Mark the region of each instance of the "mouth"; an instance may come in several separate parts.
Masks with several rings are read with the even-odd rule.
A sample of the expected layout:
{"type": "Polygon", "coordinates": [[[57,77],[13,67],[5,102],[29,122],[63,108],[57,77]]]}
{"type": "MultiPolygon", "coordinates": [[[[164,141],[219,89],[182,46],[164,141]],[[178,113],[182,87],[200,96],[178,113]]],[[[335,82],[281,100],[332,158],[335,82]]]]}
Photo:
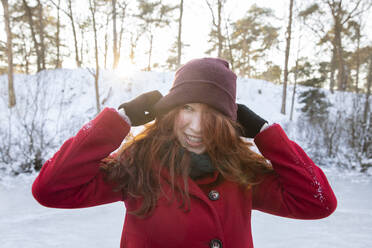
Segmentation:
{"type": "Polygon", "coordinates": [[[203,142],[202,137],[195,136],[191,135],[185,134],[186,142],[188,146],[193,147],[199,147],[203,145],[203,142]]]}

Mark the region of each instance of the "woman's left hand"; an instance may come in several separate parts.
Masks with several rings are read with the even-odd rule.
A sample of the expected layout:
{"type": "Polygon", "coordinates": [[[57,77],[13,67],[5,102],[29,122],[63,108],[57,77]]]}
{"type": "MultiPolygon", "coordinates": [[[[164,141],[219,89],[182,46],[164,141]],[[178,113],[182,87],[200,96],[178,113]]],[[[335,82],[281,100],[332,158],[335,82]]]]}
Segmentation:
{"type": "Polygon", "coordinates": [[[244,128],[242,136],[249,138],[254,138],[260,131],[263,125],[268,122],[264,119],[259,116],[251,110],[246,106],[242,104],[237,104],[238,107],[237,112],[237,120],[243,127],[244,128]]]}

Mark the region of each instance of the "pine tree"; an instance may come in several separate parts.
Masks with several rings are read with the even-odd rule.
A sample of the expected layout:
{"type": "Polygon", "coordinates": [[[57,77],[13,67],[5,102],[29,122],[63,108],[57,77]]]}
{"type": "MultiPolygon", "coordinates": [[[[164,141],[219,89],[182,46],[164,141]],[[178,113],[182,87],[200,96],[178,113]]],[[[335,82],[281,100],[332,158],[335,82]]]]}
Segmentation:
{"type": "Polygon", "coordinates": [[[231,37],[233,56],[235,57],[234,66],[235,70],[239,71],[240,75],[252,77],[253,71],[255,71],[255,63],[262,59],[272,46],[273,47],[278,41],[278,30],[280,29],[273,26],[269,23],[269,18],[273,16],[273,11],[268,8],[261,8],[254,4],[248,11],[246,16],[233,23],[233,30],[231,37]]]}
{"type": "Polygon", "coordinates": [[[299,94],[298,99],[299,103],[304,105],[301,108],[303,115],[311,124],[315,125],[323,123],[328,117],[328,109],[331,105],[321,87],[324,82],[326,78],[325,64],[320,64],[318,70],[319,77],[312,76],[317,74],[309,62],[306,62],[296,69],[301,71],[302,77],[306,76],[306,79],[298,83],[300,84],[311,87],[303,91],[299,94]]]}

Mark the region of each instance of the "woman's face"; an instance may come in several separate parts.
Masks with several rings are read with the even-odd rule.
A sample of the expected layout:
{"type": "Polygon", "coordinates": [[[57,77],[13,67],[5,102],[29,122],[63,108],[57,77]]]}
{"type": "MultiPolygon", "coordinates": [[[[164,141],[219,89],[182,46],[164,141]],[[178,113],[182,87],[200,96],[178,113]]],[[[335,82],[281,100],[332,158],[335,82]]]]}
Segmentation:
{"type": "Polygon", "coordinates": [[[190,103],[186,104],[181,108],[176,117],[174,127],[174,131],[178,140],[183,147],[189,151],[193,152],[197,154],[202,154],[206,149],[202,139],[202,127],[201,122],[202,112],[205,104],[197,103],[190,103]]]}

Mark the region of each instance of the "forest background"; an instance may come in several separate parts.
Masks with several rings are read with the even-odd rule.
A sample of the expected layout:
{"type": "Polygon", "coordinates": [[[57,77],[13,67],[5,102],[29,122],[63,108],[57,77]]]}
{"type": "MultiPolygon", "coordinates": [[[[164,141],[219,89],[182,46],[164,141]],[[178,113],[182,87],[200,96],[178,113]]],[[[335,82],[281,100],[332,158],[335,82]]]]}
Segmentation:
{"type": "MultiPolygon", "coordinates": [[[[84,68],[91,74],[95,91],[95,113],[100,112],[106,98],[100,92],[100,71],[105,70],[123,74],[135,71],[173,71],[191,58],[209,56],[220,57],[229,61],[232,69],[241,77],[260,79],[282,86],[281,113],[292,120],[294,100],[301,104],[302,115],[296,122],[297,128],[303,130],[313,148],[309,151],[315,160],[326,157],[331,159],[339,168],[368,172],[372,166],[372,121],[370,97],[372,80],[372,51],[371,0],[361,0],[267,1],[199,0],[160,1],[130,0],[47,0],[2,0],[0,43],[0,74],[7,74],[7,91],[2,91],[1,97],[8,107],[7,118],[9,125],[16,114],[14,108],[24,100],[17,93],[14,86],[14,74],[35,74],[61,68],[84,68]],[[342,101],[335,102],[331,100],[333,94],[351,96],[352,101],[347,112],[342,109],[342,101]],[[307,86],[306,90],[296,91],[296,85],[307,86]],[[292,104],[286,105],[288,97],[292,97],[292,104]],[[288,92],[288,85],[292,85],[292,91],[288,92]]],[[[32,121],[22,124],[27,142],[16,142],[10,128],[2,126],[0,145],[0,169],[16,161],[20,165],[11,168],[10,172],[14,174],[34,172],[40,169],[47,156],[43,149],[48,145],[45,139],[44,125],[32,121]],[[17,160],[21,150],[25,153],[21,161],[17,160]]],[[[36,105],[27,110],[32,115],[41,112],[36,105]]]]}

